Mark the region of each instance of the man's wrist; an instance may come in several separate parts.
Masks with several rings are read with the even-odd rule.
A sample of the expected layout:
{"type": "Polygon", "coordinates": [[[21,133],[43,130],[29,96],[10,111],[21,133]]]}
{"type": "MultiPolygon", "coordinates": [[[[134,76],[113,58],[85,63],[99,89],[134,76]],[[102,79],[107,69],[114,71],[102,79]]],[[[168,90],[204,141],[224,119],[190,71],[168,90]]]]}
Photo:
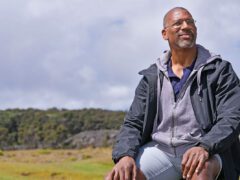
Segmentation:
{"type": "Polygon", "coordinates": [[[201,143],[200,142],[198,146],[203,148],[207,153],[208,151],[209,157],[211,155],[210,148],[206,145],[201,143]]]}

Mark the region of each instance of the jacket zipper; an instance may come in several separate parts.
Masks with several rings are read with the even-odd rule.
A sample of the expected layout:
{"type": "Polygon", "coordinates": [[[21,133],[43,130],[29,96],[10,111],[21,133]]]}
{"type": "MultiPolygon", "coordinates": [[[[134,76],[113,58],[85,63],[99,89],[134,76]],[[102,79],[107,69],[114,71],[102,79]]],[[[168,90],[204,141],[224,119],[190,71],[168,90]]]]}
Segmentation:
{"type": "Polygon", "coordinates": [[[172,134],[171,141],[170,142],[174,152],[174,156],[176,157],[176,149],[173,143],[173,139],[175,136],[175,113],[176,105],[177,105],[175,101],[173,105],[172,120],[172,134]]]}
{"type": "Polygon", "coordinates": [[[166,76],[168,80],[168,81],[170,84],[172,88],[172,93],[171,91],[172,95],[171,98],[173,103],[172,118],[171,129],[172,127],[170,142],[170,144],[173,149],[174,156],[176,157],[176,149],[173,143],[173,139],[175,135],[175,115],[174,115],[177,103],[175,101],[175,97],[174,90],[172,86],[171,82],[168,76],[166,76]]]}
{"type": "MultiPolygon", "coordinates": [[[[190,75],[189,79],[186,82],[181,90],[179,94],[176,98],[176,101],[175,98],[174,90],[172,88],[172,98],[173,104],[172,121],[172,130],[171,134],[170,145],[172,146],[174,155],[176,158],[177,154],[176,151],[176,147],[174,145],[173,140],[175,136],[176,127],[175,126],[176,121],[175,118],[175,111],[178,104],[180,100],[184,94],[187,88],[190,84],[191,83],[192,83],[196,76],[197,75],[197,71],[195,72],[193,73],[195,74],[190,75]]],[[[170,81],[168,82],[171,83],[170,79],[168,78],[166,78],[170,81]]],[[[171,85],[172,87],[172,84],[171,85]]]]}

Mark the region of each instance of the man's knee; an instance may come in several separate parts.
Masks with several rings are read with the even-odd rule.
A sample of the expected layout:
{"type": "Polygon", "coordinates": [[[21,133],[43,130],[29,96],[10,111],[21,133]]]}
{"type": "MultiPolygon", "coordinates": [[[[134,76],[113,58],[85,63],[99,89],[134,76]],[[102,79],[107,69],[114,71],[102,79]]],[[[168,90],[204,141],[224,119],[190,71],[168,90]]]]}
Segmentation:
{"type": "Polygon", "coordinates": [[[207,161],[205,163],[203,168],[199,174],[194,173],[194,175],[192,179],[193,180],[215,180],[219,173],[221,169],[220,165],[219,164],[218,159],[214,157],[211,158],[207,161]]]}

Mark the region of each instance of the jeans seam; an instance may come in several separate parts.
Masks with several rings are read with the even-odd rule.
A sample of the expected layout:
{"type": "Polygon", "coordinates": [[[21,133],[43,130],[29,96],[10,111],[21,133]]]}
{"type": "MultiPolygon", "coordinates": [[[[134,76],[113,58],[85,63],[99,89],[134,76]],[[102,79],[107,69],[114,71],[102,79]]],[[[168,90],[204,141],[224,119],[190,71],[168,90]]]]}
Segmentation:
{"type": "Polygon", "coordinates": [[[159,172],[154,174],[150,177],[148,178],[151,179],[159,175],[168,169],[169,169],[174,166],[170,164],[168,166],[162,169],[161,168],[161,172],[160,170],[159,172]]]}

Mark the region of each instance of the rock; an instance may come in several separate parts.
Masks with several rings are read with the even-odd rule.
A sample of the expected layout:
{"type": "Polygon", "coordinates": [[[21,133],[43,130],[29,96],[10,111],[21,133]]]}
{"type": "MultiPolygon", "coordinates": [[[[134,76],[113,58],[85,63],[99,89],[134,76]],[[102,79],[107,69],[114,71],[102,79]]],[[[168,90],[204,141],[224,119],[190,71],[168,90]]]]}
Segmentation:
{"type": "Polygon", "coordinates": [[[103,147],[112,146],[115,141],[117,135],[119,131],[117,130],[93,130],[89,131],[85,131],[75,135],[71,137],[64,141],[62,146],[65,148],[82,148],[91,146],[92,147],[103,147]]]}

